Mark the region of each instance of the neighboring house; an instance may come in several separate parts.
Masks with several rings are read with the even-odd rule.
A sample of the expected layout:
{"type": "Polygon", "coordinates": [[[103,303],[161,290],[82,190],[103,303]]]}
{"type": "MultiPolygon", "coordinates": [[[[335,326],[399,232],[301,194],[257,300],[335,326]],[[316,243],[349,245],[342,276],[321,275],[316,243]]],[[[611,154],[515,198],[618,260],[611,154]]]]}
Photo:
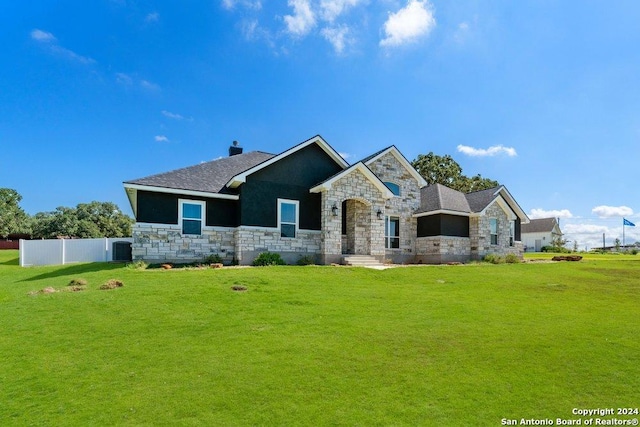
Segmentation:
{"type": "Polygon", "coordinates": [[[249,264],[263,251],[277,252],[290,264],[304,256],[311,257],[319,264],[341,263],[345,254],[369,255],[381,261],[390,260],[396,263],[435,263],[479,259],[489,253],[521,255],[520,228],[528,219],[504,186],[466,195],[439,185],[429,186],[394,145],[350,165],[320,136],[316,136],[277,155],[257,151],[245,153],[236,145],[229,148],[230,157],[123,183],[137,221],[133,229],[133,258],[156,262],[201,260],[208,255],[217,254],[227,263],[249,264]]]}
{"type": "Polygon", "coordinates": [[[522,241],[525,247],[525,251],[530,252],[540,252],[543,246],[551,246],[555,240],[562,238],[562,233],[559,226],[558,220],[555,218],[543,218],[541,219],[531,219],[529,223],[522,226],[522,241]]]}

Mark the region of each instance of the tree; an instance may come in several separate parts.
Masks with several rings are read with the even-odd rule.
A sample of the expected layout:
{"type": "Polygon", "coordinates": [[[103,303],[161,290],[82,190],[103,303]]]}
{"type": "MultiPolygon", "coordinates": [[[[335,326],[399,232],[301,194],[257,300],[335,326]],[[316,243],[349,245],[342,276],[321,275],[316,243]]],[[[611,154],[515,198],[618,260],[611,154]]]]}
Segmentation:
{"type": "Polygon", "coordinates": [[[78,204],[76,208],[58,207],[55,211],[38,213],[34,216],[33,225],[33,237],[44,238],[71,237],[80,238],[121,237],[131,236],[133,219],[121,212],[116,205],[110,202],[94,202],[78,204]]]}
{"type": "Polygon", "coordinates": [[[462,174],[462,167],[449,155],[441,156],[435,155],[432,151],[425,155],[421,154],[411,162],[412,166],[423,176],[429,185],[438,183],[462,192],[467,193],[496,187],[500,184],[496,181],[484,178],[479,174],[472,177],[468,177],[462,174]]]}
{"type": "Polygon", "coordinates": [[[16,190],[7,188],[0,188],[0,237],[6,237],[10,234],[20,233],[29,234],[30,232],[30,218],[19,205],[19,203],[22,199],[22,197],[16,190]]]}

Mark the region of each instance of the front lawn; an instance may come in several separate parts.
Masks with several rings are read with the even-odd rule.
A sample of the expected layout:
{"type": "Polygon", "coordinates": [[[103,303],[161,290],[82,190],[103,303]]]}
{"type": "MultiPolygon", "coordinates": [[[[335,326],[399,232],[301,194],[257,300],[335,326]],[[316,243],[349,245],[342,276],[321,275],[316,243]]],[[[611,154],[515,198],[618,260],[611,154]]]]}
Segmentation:
{"type": "Polygon", "coordinates": [[[0,251],[0,425],[500,425],[502,419],[580,418],[571,414],[573,408],[640,407],[640,258],[587,257],[579,262],[407,267],[381,271],[341,267],[276,267],[193,270],[132,270],[120,264],[82,264],[52,267],[19,268],[16,251],[0,251]],[[87,280],[87,291],[29,294],[47,287],[61,289],[78,277],[87,280]],[[125,286],[111,290],[97,290],[108,279],[120,279],[125,286]]]}

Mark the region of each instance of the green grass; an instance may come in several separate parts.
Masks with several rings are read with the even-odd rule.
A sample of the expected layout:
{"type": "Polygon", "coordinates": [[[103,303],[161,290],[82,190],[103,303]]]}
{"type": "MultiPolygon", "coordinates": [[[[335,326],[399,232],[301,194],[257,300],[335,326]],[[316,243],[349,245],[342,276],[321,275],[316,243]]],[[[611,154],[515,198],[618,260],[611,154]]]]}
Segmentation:
{"type": "Polygon", "coordinates": [[[571,409],[640,406],[640,256],[588,256],[581,262],[409,267],[384,270],[308,266],[204,270],[133,270],[117,264],[83,264],[53,267],[19,268],[16,251],[0,251],[0,425],[485,425],[499,425],[502,418],[572,418],[571,409]],[[49,286],[60,290],[77,277],[88,280],[86,291],[28,295],[49,286]],[[122,280],[124,287],[113,290],[97,290],[110,278],[122,280]],[[246,286],[245,293],[231,290],[234,285],[246,286]]]}

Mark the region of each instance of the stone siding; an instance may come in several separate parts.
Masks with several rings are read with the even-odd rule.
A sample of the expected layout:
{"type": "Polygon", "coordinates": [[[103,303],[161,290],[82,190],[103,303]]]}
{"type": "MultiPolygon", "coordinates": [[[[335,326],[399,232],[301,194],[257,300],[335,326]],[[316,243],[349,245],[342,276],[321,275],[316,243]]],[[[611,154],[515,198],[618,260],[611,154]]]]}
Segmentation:
{"type": "Polygon", "coordinates": [[[182,236],[180,225],[136,223],[133,228],[132,260],[143,260],[149,262],[169,262],[184,263],[201,261],[208,256],[218,254],[226,264],[232,263],[235,257],[235,241],[233,228],[204,228],[202,236],[182,236]]]}
{"type": "Polygon", "coordinates": [[[510,221],[507,215],[498,203],[493,203],[482,216],[475,216],[470,218],[470,226],[471,260],[482,260],[487,254],[494,254],[502,256],[509,254],[514,254],[519,257],[522,257],[524,247],[522,243],[517,241],[511,247],[510,242],[510,221]],[[498,221],[498,240],[497,245],[492,245],[490,234],[490,219],[495,217],[498,221]]]}
{"type": "Polygon", "coordinates": [[[321,247],[321,232],[310,230],[298,230],[295,238],[282,238],[280,235],[280,230],[276,229],[245,226],[241,226],[236,229],[234,234],[236,243],[235,250],[238,262],[242,265],[250,265],[259,254],[266,251],[279,253],[284,260],[289,264],[295,264],[301,257],[306,256],[313,257],[315,263],[320,263],[318,255],[321,247]]]}
{"type": "Polygon", "coordinates": [[[281,238],[279,229],[273,229],[250,227],[226,228],[217,228],[205,227],[201,236],[183,236],[179,225],[135,223],[133,230],[132,260],[143,260],[154,263],[161,262],[187,263],[201,261],[208,256],[216,254],[220,256],[225,264],[238,263],[248,265],[263,251],[278,252],[288,263],[295,263],[303,256],[312,256],[316,262],[320,261],[317,255],[320,251],[320,239],[321,235],[320,231],[299,230],[296,238],[281,238]]]}
{"type": "Polygon", "coordinates": [[[385,258],[395,263],[407,263],[414,262],[416,251],[417,218],[411,216],[420,206],[420,190],[419,183],[392,153],[387,153],[367,166],[384,182],[391,182],[400,186],[400,196],[395,196],[390,199],[386,200],[384,211],[386,216],[400,217],[400,247],[396,249],[385,249],[385,258]]]}
{"type": "Polygon", "coordinates": [[[416,239],[416,253],[415,262],[420,263],[435,264],[453,262],[468,262],[470,258],[470,239],[466,237],[444,236],[430,236],[428,237],[421,237],[416,239]]]}
{"type": "Polygon", "coordinates": [[[353,244],[355,253],[369,252],[368,254],[383,261],[385,255],[384,246],[384,221],[377,218],[377,209],[384,210],[384,200],[379,189],[372,184],[359,170],[354,171],[334,182],[331,189],[322,192],[322,226],[321,249],[321,262],[326,264],[341,262],[343,247],[341,214],[334,216],[332,210],[333,205],[341,207],[344,200],[354,200],[358,202],[353,205],[359,214],[353,225],[355,234],[351,242],[347,238],[348,244],[353,244]]]}

